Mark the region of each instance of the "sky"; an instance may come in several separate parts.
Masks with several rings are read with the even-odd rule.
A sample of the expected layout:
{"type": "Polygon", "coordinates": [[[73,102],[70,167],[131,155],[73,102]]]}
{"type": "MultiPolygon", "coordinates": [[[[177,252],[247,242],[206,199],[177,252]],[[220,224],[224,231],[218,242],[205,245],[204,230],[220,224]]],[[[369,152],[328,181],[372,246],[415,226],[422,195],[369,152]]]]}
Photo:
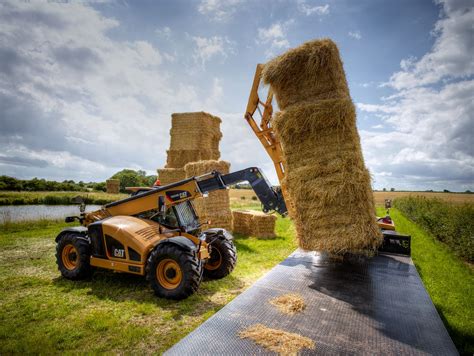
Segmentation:
{"type": "Polygon", "coordinates": [[[471,0],[407,0],[391,1],[369,0],[257,0],[135,1],[127,0],[93,1],[7,1],[0,2],[0,174],[25,179],[36,177],[54,180],[103,181],[122,168],[141,169],[151,174],[165,165],[172,112],[206,111],[222,118],[221,159],[231,161],[233,171],[250,166],[260,166],[271,181],[278,183],[272,162],[243,118],[256,65],[312,39],[330,37],[339,47],[353,100],[357,108],[357,122],[366,163],[372,175],[374,189],[422,190],[474,191],[474,38],[473,34],[474,12],[471,0]]]}

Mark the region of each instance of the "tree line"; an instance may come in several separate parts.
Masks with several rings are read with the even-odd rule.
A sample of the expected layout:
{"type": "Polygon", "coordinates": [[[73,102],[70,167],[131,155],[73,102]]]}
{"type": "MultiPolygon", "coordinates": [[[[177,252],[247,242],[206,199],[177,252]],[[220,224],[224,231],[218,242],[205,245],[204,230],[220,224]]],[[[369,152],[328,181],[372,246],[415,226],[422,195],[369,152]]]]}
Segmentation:
{"type": "MultiPolygon", "coordinates": [[[[76,191],[80,192],[95,191],[106,191],[106,182],[88,182],[69,180],[65,180],[61,182],[37,178],[29,179],[18,179],[10,176],[2,175],[0,178],[0,191],[76,191]]],[[[112,179],[118,179],[120,182],[120,192],[126,192],[125,187],[130,186],[151,186],[156,181],[157,175],[147,175],[146,172],[141,170],[123,169],[109,178],[112,179]]]]}

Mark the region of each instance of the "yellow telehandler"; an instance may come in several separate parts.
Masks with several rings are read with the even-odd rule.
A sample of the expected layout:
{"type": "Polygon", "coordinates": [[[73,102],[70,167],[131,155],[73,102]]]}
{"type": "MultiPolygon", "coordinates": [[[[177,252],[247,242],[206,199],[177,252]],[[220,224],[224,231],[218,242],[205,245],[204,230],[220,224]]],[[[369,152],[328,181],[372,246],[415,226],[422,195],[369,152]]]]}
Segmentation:
{"type": "Polygon", "coordinates": [[[67,217],[66,222],[80,221],[81,225],[64,229],[56,238],[56,257],[59,271],[66,278],[75,280],[89,277],[95,268],[99,268],[145,276],[158,296],[173,299],[184,299],[197,290],[204,275],[216,279],[223,278],[233,270],[237,261],[237,253],[231,233],[222,228],[202,229],[192,202],[195,198],[207,196],[210,192],[221,189],[226,189],[231,185],[245,181],[249,182],[261,202],[265,212],[276,211],[285,217],[287,210],[280,190],[271,186],[259,168],[252,167],[224,175],[216,171],[201,176],[189,178],[172,184],[150,188],[142,188],[129,197],[106,205],[101,209],[93,212],[85,213],[85,205],[81,204],[81,215],[67,217]]]}

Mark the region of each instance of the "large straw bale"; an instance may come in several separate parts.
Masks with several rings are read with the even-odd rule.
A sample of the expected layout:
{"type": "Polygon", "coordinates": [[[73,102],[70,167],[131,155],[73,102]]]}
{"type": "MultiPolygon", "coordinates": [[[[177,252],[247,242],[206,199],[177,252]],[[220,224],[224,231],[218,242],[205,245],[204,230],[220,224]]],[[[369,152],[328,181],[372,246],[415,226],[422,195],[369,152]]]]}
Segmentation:
{"type": "Polygon", "coordinates": [[[264,82],[271,85],[274,92],[280,109],[282,110],[291,105],[299,103],[304,101],[309,102],[323,99],[348,98],[350,97],[348,86],[337,46],[329,39],[311,41],[289,51],[267,63],[264,68],[262,73],[264,82]]]}
{"type": "Polygon", "coordinates": [[[175,150],[188,150],[205,149],[218,151],[219,147],[219,143],[222,136],[220,128],[221,119],[217,117],[204,112],[194,112],[192,113],[176,113],[172,114],[172,126],[170,132],[171,138],[170,145],[170,149],[175,150]]]}
{"type": "Polygon", "coordinates": [[[173,183],[182,180],[186,178],[186,174],[185,173],[184,168],[166,168],[162,169],[158,169],[157,171],[159,180],[162,185],[165,185],[173,183]]]}
{"type": "MultiPolygon", "coordinates": [[[[208,197],[195,199],[194,204],[197,213],[201,221],[211,220],[211,224],[207,227],[220,227],[228,230],[232,230],[232,213],[230,209],[230,200],[228,190],[219,190],[217,191],[210,192],[208,197]]],[[[230,163],[225,161],[205,160],[206,161],[193,162],[186,164],[184,168],[186,177],[200,176],[213,171],[218,171],[223,174],[229,173],[230,167],[230,163]]]]}
{"type": "Polygon", "coordinates": [[[264,73],[264,81],[270,84],[276,95],[282,111],[274,115],[272,124],[282,144],[283,153],[286,164],[286,176],[283,182],[291,203],[291,214],[294,219],[300,248],[311,250],[322,250],[338,254],[348,253],[363,254],[371,254],[381,242],[381,234],[376,223],[370,175],[364,164],[356,122],[355,108],[350,98],[342,65],[336,45],[331,40],[322,40],[309,42],[271,61],[266,67],[264,73]]]}
{"type": "Polygon", "coordinates": [[[106,192],[110,194],[118,194],[120,189],[120,180],[116,179],[108,179],[106,182],[106,192]]]}
{"type": "Polygon", "coordinates": [[[275,227],[276,217],[272,215],[265,214],[262,212],[246,210],[241,211],[232,211],[233,219],[233,232],[256,237],[263,238],[271,238],[275,237],[275,227]]]}
{"type": "Polygon", "coordinates": [[[187,163],[199,161],[204,160],[218,160],[220,157],[220,153],[218,149],[197,149],[193,150],[167,150],[167,163],[165,168],[183,168],[187,163]]]}

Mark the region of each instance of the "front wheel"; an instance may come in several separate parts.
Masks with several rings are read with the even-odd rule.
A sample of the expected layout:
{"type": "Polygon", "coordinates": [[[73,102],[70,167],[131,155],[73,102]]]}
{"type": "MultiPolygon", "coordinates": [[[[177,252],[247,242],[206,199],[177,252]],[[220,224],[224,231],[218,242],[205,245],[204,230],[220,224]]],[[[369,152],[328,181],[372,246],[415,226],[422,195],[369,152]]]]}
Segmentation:
{"type": "Polygon", "coordinates": [[[204,274],[207,278],[214,279],[219,279],[223,278],[232,272],[235,267],[237,260],[237,254],[235,245],[232,241],[224,238],[219,238],[214,241],[210,247],[210,257],[204,266],[204,274]]]}
{"type": "Polygon", "coordinates": [[[60,271],[63,277],[73,280],[78,280],[86,278],[92,274],[92,268],[90,265],[90,244],[82,238],[82,235],[79,236],[73,233],[65,233],[59,240],[56,247],[56,259],[59,271],[60,271]]]}
{"type": "Polygon", "coordinates": [[[146,277],[157,296],[172,299],[178,300],[186,298],[192,294],[198,289],[202,279],[202,265],[200,261],[193,252],[172,244],[164,244],[166,245],[156,247],[149,256],[146,269],[146,277]]]}

